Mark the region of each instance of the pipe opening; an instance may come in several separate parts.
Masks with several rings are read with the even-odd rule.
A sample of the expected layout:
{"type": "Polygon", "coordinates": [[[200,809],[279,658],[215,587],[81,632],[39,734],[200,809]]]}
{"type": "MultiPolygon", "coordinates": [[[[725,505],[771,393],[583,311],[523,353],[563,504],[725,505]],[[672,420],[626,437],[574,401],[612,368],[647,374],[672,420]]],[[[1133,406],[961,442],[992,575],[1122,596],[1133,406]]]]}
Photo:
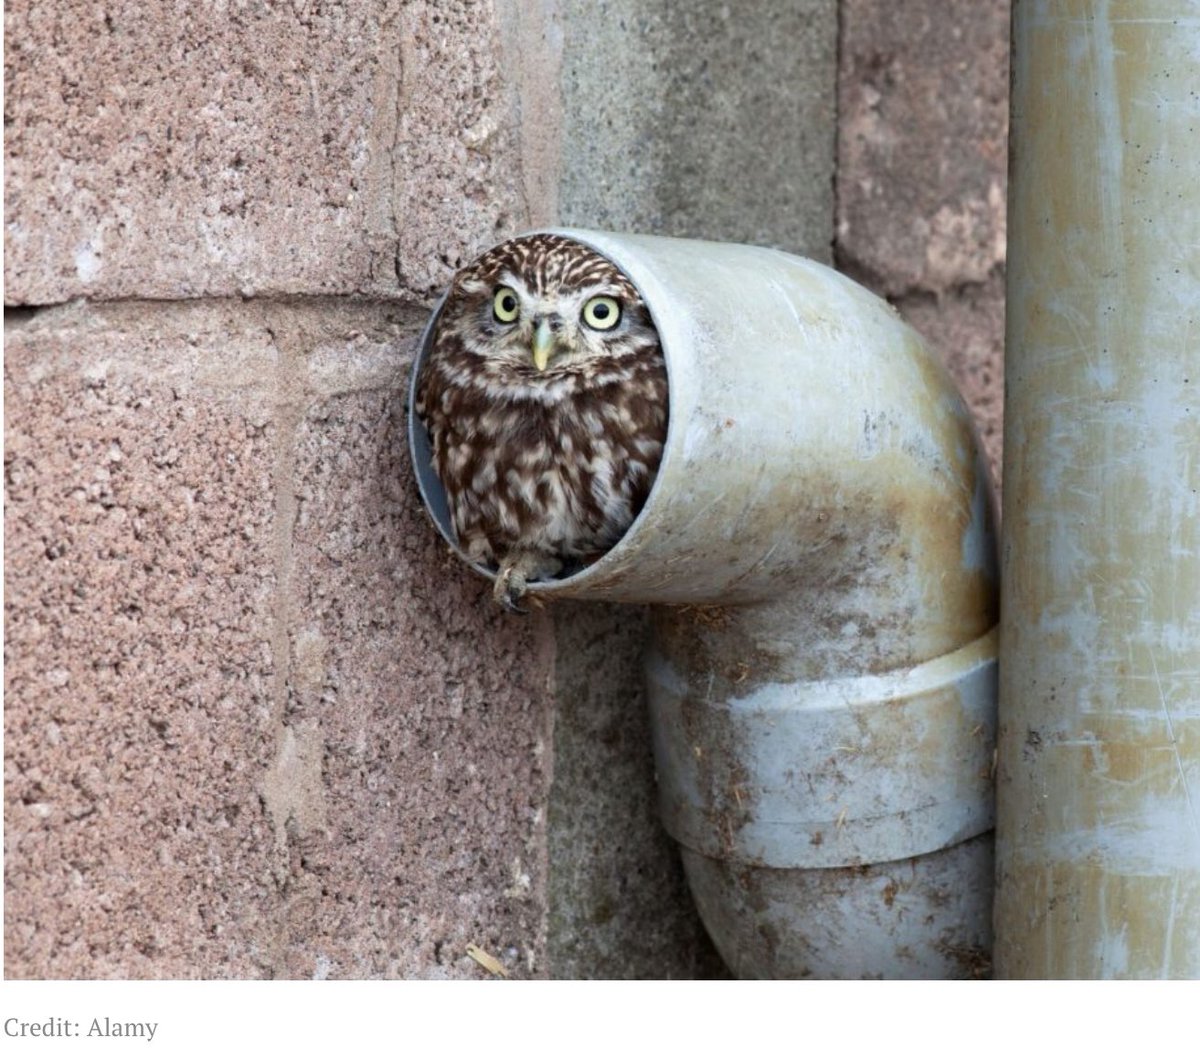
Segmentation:
{"type": "MultiPolygon", "coordinates": [[[[489,264],[489,260],[520,252],[520,245],[553,238],[578,255],[563,267],[557,258],[530,280],[530,290],[543,292],[543,301],[577,307],[581,295],[586,295],[587,279],[595,279],[595,268],[588,268],[588,259],[611,268],[637,300],[623,305],[619,319],[612,329],[616,341],[641,318],[657,344],[655,348],[666,381],[660,410],[664,416],[657,456],[652,456],[651,480],[632,502],[632,517],[616,537],[609,539],[598,553],[566,558],[557,573],[529,581],[530,592],[543,590],[557,582],[586,576],[620,547],[645,516],[658,491],[661,461],[671,443],[670,360],[653,304],[639,283],[610,257],[581,238],[555,233],[528,233],[499,242],[460,269],[436,305],[422,335],[411,375],[408,402],[410,446],[420,493],[440,533],[457,555],[483,577],[496,580],[498,561],[474,558],[460,541],[445,483],[438,473],[430,432],[418,409],[422,379],[437,346],[448,309],[463,292],[463,284],[470,286],[476,273],[495,282],[513,269],[489,264]]],[[[608,344],[603,332],[587,326],[581,313],[558,318],[564,327],[576,323],[593,347],[608,344]]],[[[548,373],[528,373],[530,386],[545,389],[554,387],[554,363],[548,373]]],[[[580,354],[567,360],[559,369],[562,383],[575,366],[586,367],[589,362],[580,354]]],[[[596,389],[602,399],[611,380],[609,361],[597,359],[605,385],[596,389]]],[[[585,496],[605,481],[603,469],[584,481],[585,496]]],[[[618,398],[607,397],[604,414],[610,418],[624,408],[618,398]]],[[[549,450],[556,464],[563,452],[559,446],[549,450]]],[[[470,309],[460,312],[460,320],[472,318],[470,309]]],[[[607,290],[602,270],[597,288],[607,290]]],[[[578,433],[577,419],[567,428],[578,433]]],[[[637,461],[644,456],[638,445],[637,461]]],[[[640,465],[631,472],[642,475],[640,465]]],[[[628,388],[629,378],[619,384],[628,388]]]]}

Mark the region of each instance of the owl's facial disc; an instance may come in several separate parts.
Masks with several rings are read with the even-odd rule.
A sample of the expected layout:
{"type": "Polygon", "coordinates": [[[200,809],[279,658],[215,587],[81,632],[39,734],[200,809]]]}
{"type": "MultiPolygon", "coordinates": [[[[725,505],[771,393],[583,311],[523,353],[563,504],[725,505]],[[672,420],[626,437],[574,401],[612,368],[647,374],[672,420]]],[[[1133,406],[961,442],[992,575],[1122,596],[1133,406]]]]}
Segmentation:
{"type": "Polygon", "coordinates": [[[571,372],[594,358],[606,358],[626,351],[630,333],[642,330],[641,314],[629,305],[624,288],[618,281],[603,279],[580,285],[552,281],[532,283],[516,269],[503,268],[485,277],[469,276],[459,284],[459,291],[470,298],[478,319],[465,348],[489,361],[489,371],[494,374],[510,373],[515,382],[529,381],[531,373],[553,382],[563,371],[571,372]]]}

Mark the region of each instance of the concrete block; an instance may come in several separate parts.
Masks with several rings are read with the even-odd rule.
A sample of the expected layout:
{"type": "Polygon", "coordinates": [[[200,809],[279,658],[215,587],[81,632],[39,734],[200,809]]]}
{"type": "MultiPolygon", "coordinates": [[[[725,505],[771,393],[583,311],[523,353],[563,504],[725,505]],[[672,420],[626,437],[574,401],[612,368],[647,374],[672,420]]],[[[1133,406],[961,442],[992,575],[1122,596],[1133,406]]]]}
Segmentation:
{"type": "Polygon", "coordinates": [[[915,289],[940,293],[961,283],[984,283],[1004,262],[1006,173],[1009,3],[965,4],[947,0],[916,0],[902,5],[881,0],[842,0],[839,82],[837,242],[839,266],[885,296],[896,297],[915,289]]]}
{"type": "MultiPolygon", "coordinates": [[[[546,832],[549,780],[553,646],[547,617],[505,615],[492,601],[489,586],[452,558],[423,513],[408,464],[403,395],[397,387],[330,395],[307,409],[297,428],[294,546],[296,552],[288,626],[292,656],[284,722],[320,737],[325,753],[321,832],[286,832],[292,897],[308,901],[293,930],[290,968],[302,969],[324,956],[331,976],[466,977],[486,975],[465,950],[478,944],[520,978],[545,975],[546,832]]],[[[336,351],[352,367],[352,344],[336,351]]]]}
{"type": "Polygon", "coordinates": [[[262,328],[227,331],[229,342],[209,342],[203,327],[128,334],[87,309],[68,309],[6,333],[5,374],[6,564],[5,967],[9,978],[249,976],[271,970],[259,944],[273,939],[270,899],[278,890],[257,854],[271,839],[259,802],[260,778],[272,759],[272,692],[279,670],[272,645],[276,561],[272,553],[274,429],[268,398],[216,388],[198,396],[183,373],[274,365],[270,340],[262,328]]]}
{"type": "Polygon", "coordinates": [[[516,17],[506,4],[386,0],[376,4],[252,3],[159,7],[131,0],[104,3],[15,1],[5,9],[6,303],[26,305],[61,302],[78,297],[105,299],[320,293],[428,296],[479,246],[527,221],[519,135],[519,98],[506,68],[504,23],[516,17]]]}
{"type": "Polygon", "coordinates": [[[503,619],[491,608],[484,585],[443,563],[444,551],[421,515],[401,427],[404,382],[421,311],[317,300],[300,306],[281,303],[79,306],[43,310],[6,330],[6,974],[29,978],[485,976],[465,952],[472,941],[503,960],[517,977],[540,974],[544,963],[546,758],[552,653],[544,621],[503,619]]]}
{"type": "Polygon", "coordinates": [[[835,104],[836,0],[772,0],[747,6],[708,0],[693,3],[564,0],[563,103],[563,150],[560,207],[564,223],[625,231],[768,244],[828,261],[831,238],[835,104]]]}
{"type": "Polygon", "coordinates": [[[562,604],[554,609],[558,658],[558,696],[556,704],[554,785],[550,805],[550,899],[548,943],[553,977],[563,979],[667,979],[728,978],[728,973],[702,927],[684,881],[678,847],[667,835],[660,821],[642,662],[649,620],[644,608],[562,604]]]}

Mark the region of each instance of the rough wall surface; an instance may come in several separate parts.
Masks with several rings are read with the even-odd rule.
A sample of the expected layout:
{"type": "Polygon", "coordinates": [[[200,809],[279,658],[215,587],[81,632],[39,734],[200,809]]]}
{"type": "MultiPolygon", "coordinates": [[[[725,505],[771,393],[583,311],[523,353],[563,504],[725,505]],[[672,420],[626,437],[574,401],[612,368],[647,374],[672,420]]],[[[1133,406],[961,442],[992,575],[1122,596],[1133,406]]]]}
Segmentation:
{"type": "Polygon", "coordinates": [[[901,5],[883,0],[842,0],[839,72],[837,235],[837,266],[890,300],[939,352],[974,412],[997,485],[1002,440],[1005,222],[1007,172],[1009,0],[986,4],[957,0],[912,0],[901,5]]]}
{"type": "Polygon", "coordinates": [[[702,927],[683,878],[677,845],[668,837],[659,820],[650,733],[642,677],[642,657],[649,621],[644,608],[591,605],[555,608],[554,618],[558,651],[554,781],[550,796],[549,847],[550,852],[548,958],[555,979],[728,978],[728,973],[702,927]]]}
{"type": "Polygon", "coordinates": [[[462,259],[547,208],[525,166],[519,85],[504,77],[507,53],[538,26],[516,7],[478,3],[181,5],[166,14],[132,2],[97,8],[64,0],[10,5],[6,15],[6,304],[6,358],[6,972],[10,977],[483,976],[465,948],[476,943],[521,976],[545,975],[546,807],[550,779],[553,641],[549,619],[508,619],[493,611],[482,583],[450,564],[425,522],[408,468],[402,391],[430,297],[462,259]]]}
{"type": "Polygon", "coordinates": [[[477,942],[525,974],[540,974],[551,640],[543,622],[502,617],[427,537],[408,474],[395,345],[414,320],[413,310],[315,300],[312,304],[83,305],[46,310],[7,334],[6,968],[10,976],[338,976],[472,974],[464,944],[477,942]]]}
{"type": "Polygon", "coordinates": [[[478,243],[526,223],[516,84],[505,77],[507,28],[516,16],[488,1],[390,0],[365,5],[321,2],[150,5],[134,0],[91,5],[69,0],[15,0],[6,7],[6,302],[31,305],[76,298],[166,298],[266,294],[431,292],[478,243]]]}
{"type": "Polygon", "coordinates": [[[564,222],[605,229],[766,244],[820,257],[827,256],[830,234],[837,0],[767,0],[741,5],[715,0],[693,0],[685,4],[661,0],[565,0],[566,38],[563,69],[564,127],[560,212],[564,222]]]}

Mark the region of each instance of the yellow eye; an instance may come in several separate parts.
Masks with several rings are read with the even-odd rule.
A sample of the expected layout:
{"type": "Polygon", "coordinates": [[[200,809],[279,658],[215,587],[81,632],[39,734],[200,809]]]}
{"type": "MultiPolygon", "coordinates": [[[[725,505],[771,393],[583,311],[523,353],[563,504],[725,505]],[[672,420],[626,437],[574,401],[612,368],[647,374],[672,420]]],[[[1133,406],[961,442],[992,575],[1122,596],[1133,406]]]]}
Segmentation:
{"type": "Polygon", "coordinates": [[[495,318],[499,321],[506,324],[514,322],[519,314],[519,300],[514,290],[506,286],[500,286],[495,292],[493,300],[493,309],[495,318]]]}
{"type": "Polygon", "coordinates": [[[590,327],[596,330],[607,330],[613,328],[617,323],[620,317],[620,305],[613,297],[603,295],[592,297],[583,307],[582,316],[585,323],[590,327]]]}

